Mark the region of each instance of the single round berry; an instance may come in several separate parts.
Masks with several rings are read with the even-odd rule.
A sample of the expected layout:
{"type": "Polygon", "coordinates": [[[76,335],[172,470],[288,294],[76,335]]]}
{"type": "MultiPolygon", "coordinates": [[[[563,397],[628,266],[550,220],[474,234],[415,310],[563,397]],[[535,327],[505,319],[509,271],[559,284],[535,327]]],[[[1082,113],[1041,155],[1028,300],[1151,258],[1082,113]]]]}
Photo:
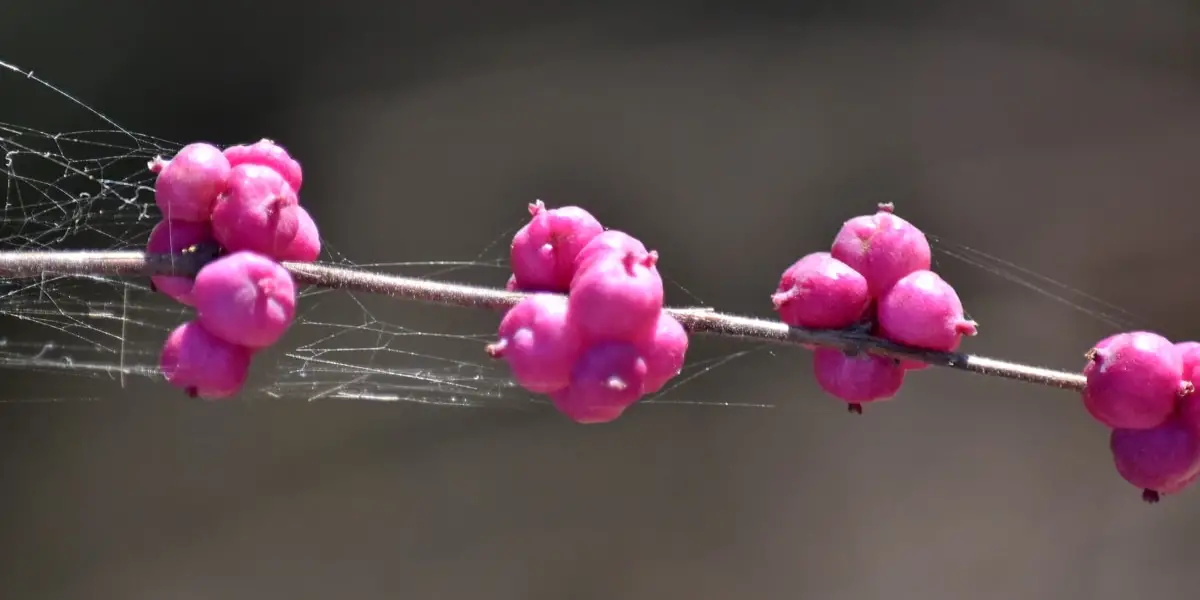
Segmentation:
{"type": "Polygon", "coordinates": [[[238,252],[220,258],[208,264],[197,273],[192,293],[199,322],[214,335],[232,343],[256,349],[270,346],[281,338],[293,322],[296,304],[296,287],[290,274],[278,263],[264,256],[249,252],[238,252]]]}
{"type": "MultiPolygon", "coordinates": [[[[1176,343],[1175,348],[1180,356],[1182,367],[1183,379],[1192,384],[1193,389],[1200,385],[1200,343],[1192,341],[1176,343]]],[[[1200,393],[1191,393],[1185,395],[1179,402],[1178,411],[1183,422],[1192,427],[1195,431],[1200,432],[1200,393]]]]}
{"type": "Polygon", "coordinates": [[[550,396],[559,411],[578,423],[599,423],[613,421],[641,397],[648,366],[636,347],[630,343],[600,343],[587,349],[579,358],[572,373],[569,386],[550,396]]]}
{"type": "Polygon", "coordinates": [[[580,272],[573,282],[569,294],[570,315],[587,342],[614,341],[633,341],[649,334],[655,326],[663,305],[664,293],[663,282],[656,268],[657,254],[629,252],[623,255],[612,255],[594,262],[585,270],[580,272]]]}
{"type": "Polygon", "coordinates": [[[160,357],[160,369],[171,385],[185,390],[189,396],[210,399],[226,398],[237,394],[245,384],[252,358],[252,350],[221,339],[209,332],[197,322],[193,321],[180,325],[169,334],[160,357]]]}
{"type": "Polygon", "coordinates": [[[508,311],[499,326],[499,340],[486,348],[492,358],[505,358],[517,383],[530,392],[545,394],[561,390],[568,385],[573,367],[581,351],[579,334],[570,323],[567,299],[563,296],[548,294],[531,294],[508,311]]]}
{"type": "Polygon", "coordinates": [[[1194,430],[1175,419],[1171,419],[1150,429],[1114,429],[1110,438],[1110,447],[1118,473],[1131,484],[1146,491],[1147,501],[1157,501],[1157,493],[1175,493],[1187,486],[1189,479],[1194,479],[1200,466],[1200,438],[1194,430]]]}
{"type": "Polygon", "coordinates": [[[1163,424],[1175,411],[1179,398],[1190,393],[1195,387],[1183,378],[1183,363],[1180,354],[1169,340],[1155,333],[1138,331],[1117,334],[1103,340],[1087,353],[1088,362],[1084,370],[1086,384],[1082,396],[1086,409],[1098,421],[1112,428],[1131,429],[1148,429],[1163,424]]]}
{"type": "Polygon", "coordinates": [[[689,341],[687,332],[677,319],[665,312],[660,312],[653,334],[637,344],[638,351],[645,361],[647,369],[642,390],[643,395],[656,394],[672,379],[679,374],[684,364],[689,341]]]}
{"type": "Polygon", "coordinates": [[[864,316],[871,301],[867,280],[859,273],[841,261],[824,252],[808,254],[796,262],[783,273],[776,292],[771,298],[775,308],[782,321],[793,327],[824,329],[839,329],[848,327],[858,322],[864,316]]]}
{"type": "Polygon", "coordinates": [[[1186,341],[1174,344],[1177,353],[1179,353],[1183,370],[1183,378],[1190,381],[1200,374],[1197,369],[1200,368],[1200,342],[1190,341],[1186,341]]]}
{"type": "Polygon", "coordinates": [[[169,161],[157,159],[151,163],[150,169],[158,174],[155,184],[155,200],[166,219],[181,221],[206,222],[210,219],[211,210],[218,197],[225,191],[232,170],[229,162],[217,147],[204,143],[194,143],[184,147],[169,161]]]}
{"type": "Polygon", "coordinates": [[[873,297],[880,297],[902,278],[914,272],[931,269],[931,248],[925,235],[916,227],[907,221],[893,214],[890,205],[881,205],[879,211],[873,215],[860,216],[846,221],[834,240],[831,251],[833,257],[845,263],[865,277],[873,297]]]}
{"type": "Polygon", "coordinates": [[[314,262],[319,258],[321,250],[321,242],[318,228],[308,211],[301,206],[288,207],[283,210],[294,212],[297,220],[297,226],[295,234],[291,241],[286,243],[275,258],[281,261],[314,262]]]}
{"type": "Polygon", "coordinates": [[[974,335],[978,332],[976,323],[965,318],[962,303],[953,287],[932,271],[922,270],[910,273],[899,280],[879,301],[877,307],[877,318],[880,332],[883,337],[898,343],[929,350],[947,352],[957,349],[964,335],[974,335]]]}
{"type": "Polygon", "coordinates": [[[293,243],[299,230],[300,220],[300,209],[295,191],[279,173],[271,168],[253,164],[242,164],[232,170],[227,191],[217,202],[213,209],[212,218],[215,237],[228,252],[251,251],[275,258],[293,243]]]}
{"type": "Polygon", "coordinates": [[[523,286],[565,293],[574,273],[574,262],[581,249],[604,230],[601,225],[587,210],[574,206],[566,206],[548,210],[540,200],[529,206],[532,218],[514,237],[510,253],[511,268],[523,286]]]}
{"type": "Polygon", "coordinates": [[[608,257],[614,254],[622,255],[629,252],[642,253],[648,253],[647,249],[641,241],[622,231],[610,229],[599,234],[586,244],[576,257],[574,267],[576,276],[580,272],[588,269],[590,265],[598,259],[608,257]]]}
{"type": "Polygon", "coordinates": [[[902,387],[906,372],[894,359],[866,354],[851,357],[840,350],[831,348],[819,348],[814,351],[813,365],[816,382],[824,391],[849,404],[854,412],[861,412],[861,404],[887,400],[895,396],[902,387]]]}
{"type": "Polygon", "coordinates": [[[298,194],[303,182],[303,175],[301,165],[289,155],[285,149],[269,139],[263,139],[255,143],[247,145],[237,145],[226,148],[223,153],[232,167],[244,164],[254,164],[271,168],[279,173],[298,194]]]}
{"type": "MultiPolygon", "coordinates": [[[[182,221],[160,221],[151,232],[147,244],[147,253],[178,254],[198,244],[214,243],[210,224],[182,221]]],[[[154,288],[181,303],[189,306],[193,304],[191,294],[194,280],[188,276],[151,276],[154,288]]]]}

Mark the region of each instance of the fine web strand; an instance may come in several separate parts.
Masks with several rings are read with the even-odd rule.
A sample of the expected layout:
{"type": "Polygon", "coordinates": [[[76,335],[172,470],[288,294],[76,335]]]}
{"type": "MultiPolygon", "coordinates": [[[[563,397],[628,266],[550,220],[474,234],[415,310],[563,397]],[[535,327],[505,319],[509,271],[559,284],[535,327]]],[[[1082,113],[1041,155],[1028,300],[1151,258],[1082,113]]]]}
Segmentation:
{"type": "MultiPolygon", "coordinates": [[[[438,332],[422,328],[419,315],[400,323],[390,316],[422,310],[395,310],[394,300],[308,287],[300,292],[296,322],[279,346],[257,357],[243,399],[353,400],[414,403],[439,406],[531,409],[548,403],[513,384],[504,363],[487,358],[482,348],[494,338],[499,315],[481,315],[438,332]]],[[[0,182],[4,189],[0,250],[142,249],[161,215],[153,200],[154,175],[146,165],[156,157],[169,158],[185,144],[134,132],[32,73],[0,60],[0,88],[43,94],[36,100],[64,102],[96,126],[73,131],[52,131],[0,120],[0,182]]],[[[152,290],[148,279],[47,275],[32,279],[0,280],[0,369],[39,375],[30,393],[7,391],[5,402],[93,401],[139,391],[158,397],[182,393],[164,383],[157,366],[162,343],[172,329],[192,316],[191,310],[152,290]]],[[[507,245],[519,222],[467,260],[354,263],[324,238],[321,262],[427,278],[500,286],[507,277],[507,245]]],[[[709,359],[691,360],[677,380],[645,402],[759,406],[764,405],[694,402],[665,398],[695,378],[754,352],[742,350],[709,359]]]]}

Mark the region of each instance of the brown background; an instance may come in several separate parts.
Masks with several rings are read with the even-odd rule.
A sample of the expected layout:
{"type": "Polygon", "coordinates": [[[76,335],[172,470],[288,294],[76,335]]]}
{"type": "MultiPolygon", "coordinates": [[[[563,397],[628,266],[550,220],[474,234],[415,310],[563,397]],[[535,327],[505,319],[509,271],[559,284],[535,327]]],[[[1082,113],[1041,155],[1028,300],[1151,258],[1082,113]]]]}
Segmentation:
{"type": "MultiPolygon", "coordinates": [[[[726,3],[436,3],[344,1],[319,9],[283,2],[179,4],[118,0],[80,9],[78,3],[45,0],[0,7],[1,57],[31,68],[133,129],[180,140],[275,137],[306,162],[305,196],[332,247],[354,262],[470,259],[521,222],[523,202],[579,203],[658,248],[673,285],[669,300],[765,315],[777,275],[793,258],[826,245],[842,220],[890,200],[922,227],[1109,299],[1175,338],[1197,338],[1195,224],[1200,216],[1200,11],[1183,0],[971,2],[726,3]]],[[[856,420],[816,390],[802,352],[782,350],[733,361],[672,392],[667,400],[773,404],[770,409],[650,404],[612,426],[583,428],[521,401],[469,410],[406,403],[266,401],[207,406],[177,401],[163,385],[123,392],[112,382],[56,381],[104,401],[0,404],[0,596],[16,599],[359,598],[588,598],[1067,599],[1191,598],[1200,579],[1200,491],[1148,508],[1111,467],[1104,430],[1090,422],[1071,394],[939,370],[911,377],[898,401],[856,420]]],[[[941,266],[983,328],[970,351],[1075,369],[1088,345],[1112,329],[1086,314],[943,256],[941,266]]],[[[488,331],[495,316],[375,301],[373,317],[424,331],[488,331]]],[[[0,97],[3,120],[69,130],[84,115],[62,101],[36,104],[0,97]]],[[[5,370],[0,395],[16,400],[45,395],[49,375],[5,370]]],[[[723,356],[748,346],[700,339],[695,356],[723,356]]],[[[7,336],[37,340],[46,333],[0,317],[7,336]]],[[[347,307],[340,322],[361,320],[363,311],[347,307]]],[[[0,89],[33,85],[5,75],[0,89]]]]}

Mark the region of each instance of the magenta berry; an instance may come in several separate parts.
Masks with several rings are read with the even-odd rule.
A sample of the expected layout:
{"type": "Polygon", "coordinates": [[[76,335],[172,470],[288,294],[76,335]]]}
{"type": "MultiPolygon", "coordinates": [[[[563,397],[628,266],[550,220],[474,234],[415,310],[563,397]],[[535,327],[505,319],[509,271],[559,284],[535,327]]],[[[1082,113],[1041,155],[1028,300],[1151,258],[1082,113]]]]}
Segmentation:
{"type": "Polygon", "coordinates": [[[169,162],[158,159],[151,163],[150,169],[158,174],[155,184],[155,199],[165,219],[195,222],[208,222],[214,202],[224,192],[231,173],[231,164],[216,146],[204,143],[195,143],[183,147],[169,162]]]}
{"type": "Polygon", "coordinates": [[[1112,428],[1129,429],[1147,429],[1161,425],[1175,412],[1179,398],[1191,393],[1195,386],[1183,379],[1183,362],[1180,354],[1169,340],[1154,333],[1138,331],[1117,334],[1103,340],[1087,353],[1088,362],[1084,370],[1086,385],[1082,395],[1085,407],[1096,420],[1112,428]]]}
{"type": "MultiPolygon", "coordinates": [[[[172,254],[179,253],[195,245],[214,242],[209,224],[183,221],[160,221],[151,232],[147,244],[147,252],[154,253],[172,254]]],[[[174,276],[152,276],[151,281],[156,289],[179,302],[188,306],[192,305],[191,293],[193,285],[193,278],[174,276]]]]}
{"type": "MultiPolygon", "coordinates": [[[[1176,344],[1175,349],[1179,354],[1181,361],[1184,380],[1192,384],[1194,390],[1200,383],[1200,343],[1190,341],[1176,344]]],[[[1184,423],[1192,427],[1195,431],[1200,432],[1200,392],[1185,395],[1179,402],[1178,410],[1180,417],[1184,423]]]]}
{"type": "Polygon", "coordinates": [[[572,283],[569,295],[571,317],[583,334],[585,342],[608,341],[634,341],[650,333],[655,326],[663,305],[664,286],[656,267],[657,254],[629,252],[623,255],[613,255],[594,261],[587,269],[580,272],[572,283]]]}
{"type": "Polygon", "coordinates": [[[487,348],[488,353],[495,358],[505,358],[518,384],[533,393],[550,393],[563,389],[568,385],[573,367],[581,351],[581,344],[578,332],[571,326],[568,316],[568,303],[565,297],[549,294],[531,294],[508,311],[500,324],[498,341],[487,348]]]}
{"type": "Polygon", "coordinates": [[[648,253],[647,249],[641,241],[622,231],[609,229],[599,234],[586,244],[576,257],[574,266],[576,274],[588,268],[595,260],[617,254],[624,254],[629,252],[642,253],[648,253]]]}
{"type": "Polygon", "coordinates": [[[647,365],[635,346],[630,343],[600,343],[584,351],[573,369],[569,387],[552,394],[551,398],[558,409],[574,421],[581,423],[599,423],[613,421],[641,397],[647,371],[647,365]]]}
{"type": "Polygon", "coordinates": [[[819,348],[814,351],[813,364],[816,381],[823,390],[850,405],[852,411],[861,412],[859,405],[889,399],[895,396],[901,388],[905,377],[905,370],[893,359],[872,355],[849,356],[840,350],[829,348],[819,348]]]}
{"type": "Polygon", "coordinates": [[[849,327],[864,317],[871,300],[867,281],[862,275],[841,261],[824,252],[808,254],[796,262],[784,272],[776,292],[771,299],[782,321],[793,327],[824,329],[839,329],[849,327]]]}
{"type": "Polygon", "coordinates": [[[300,192],[303,181],[303,175],[301,165],[289,155],[285,149],[269,139],[264,139],[249,145],[236,145],[225,149],[224,154],[231,166],[235,167],[244,164],[253,164],[271,168],[280,174],[289,184],[296,193],[300,192]]]}
{"type": "Polygon", "coordinates": [[[831,249],[831,255],[865,276],[873,297],[880,297],[902,278],[914,272],[931,268],[931,248],[925,235],[916,227],[907,221],[893,214],[891,205],[881,205],[879,211],[873,215],[861,216],[848,220],[836,236],[831,249]]]}
{"type": "Polygon", "coordinates": [[[232,169],[227,190],[213,209],[212,218],[215,238],[229,252],[250,251],[276,258],[293,243],[299,230],[300,221],[298,199],[292,186],[274,169],[254,164],[244,164],[232,169]]]}
{"type": "Polygon", "coordinates": [[[314,262],[319,258],[321,250],[321,243],[318,228],[308,211],[301,206],[296,206],[283,209],[294,212],[297,220],[295,235],[291,240],[285,243],[280,251],[274,258],[281,261],[314,262]]]}
{"type": "Polygon", "coordinates": [[[1170,419],[1160,425],[1147,429],[1115,429],[1110,436],[1110,447],[1117,470],[1124,479],[1134,486],[1145,490],[1144,498],[1151,502],[1157,501],[1159,493],[1176,493],[1186,487],[1195,478],[1200,465],[1200,438],[1194,430],[1175,419],[1170,419]]]}
{"type": "Polygon", "coordinates": [[[522,286],[559,292],[565,292],[569,286],[574,272],[574,262],[581,249],[604,230],[601,225],[587,210],[574,206],[566,206],[548,210],[540,200],[529,206],[532,218],[514,237],[510,254],[511,268],[522,286]]]}
{"type": "Polygon", "coordinates": [[[161,371],[171,385],[185,390],[189,396],[210,399],[226,398],[238,394],[247,379],[252,356],[251,350],[216,337],[193,320],[179,326],[169,334],[160,357],[161,371]]]}
{"type": "Polygon", "coordinates": [[[296,304],[296,289],[291,275],[275,261],[252,252],[239,252],[216,259],[200,270],[196,277],[192,293],[200,324],[219,338],[240,345],[256,349],[270,346],[281,338],[293,322],[296,304]]]}
{"type": "Polygon", "coordinates": [[[878,302],[877,315],[879,330],[883,337],[898,343],[929,350],[946,352],[956,350],[964,335],[974,335],[978,332],[976,323],[965,318],[962,304],[955,290],[937,274],[931,271],[922,270],[910,273],[899,280],[878,302]]]}
{"type": "Polygon", "coordinates": [[[687,332],[677,319],[665,312],[660,312],[653,334],[636,345],[647,366],[642,393],[646,395],[657,393],[672,379],[679,374],[684,364],[689,341],[687,332]]]}

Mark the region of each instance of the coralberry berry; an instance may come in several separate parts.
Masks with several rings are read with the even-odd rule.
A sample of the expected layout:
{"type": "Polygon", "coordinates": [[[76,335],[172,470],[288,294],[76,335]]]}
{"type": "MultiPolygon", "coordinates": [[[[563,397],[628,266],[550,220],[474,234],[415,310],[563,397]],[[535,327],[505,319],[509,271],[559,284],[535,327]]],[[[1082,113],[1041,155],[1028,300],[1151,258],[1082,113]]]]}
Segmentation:
{"type": "Polygon", "coordinates": [[[211,399],[225,398],[236,394],[243,386],[247,378],[253,352],[246,348],[221,339],[209,332],[197,322],[192,321],[179,326],[169,334],[160,357],[161,371],[171,385],[185,390],[189,396],[211,399]]]}
{"type": "Polygon", "coordinates": [[[931,269],[931,249],[925,235],[916,227],[907,221],[893,214],[891,205],[881,205],[877,214],[856,217],[847,221],[836,236],[830,253],[833,257],[845,263],[864,276],[874,297],[883,296],[898,280],[915,271],[931,269]]]}
{"type": "Polygon", "coordinates": [[[796,262],[784,272],[776,292],[772,297],[772,302],[782,321],[791,326],[822,329],[838,329],[848,327],[862,319],[871,301],[867,281],[862,275],[841,261],[824,252],[808,254],[796,262]]]}
{"type": "Polygon", "coordinates": [[[1170,419],[1156,427],[1145,429],[1115,429],[1110,436],[1110,446],[1118,472],[1129,483],[1144,490],[1144,498],[1150,502],[1158,501],[1158,493],[1173,493],[1181,490],[1188,485],[1188,480],[1195,478],[1200,467],[1200,438],[1194,430],[1175,419],[1170,419]]]}
{"type": "Polygon", "coordinates": [[[1082,395],[1085,407],[1094,418],[1111,428],[1132,429],[1146,429],[1162,425],[1175,410],[1179,398],[1192,392],[1195,386],[1183,379],[1183,362],[1180,354],[1169,340],[1154,333],[1138,331],[1117,334],[1101,341],[1087,353],[1088,362],[1084,370],[1086,385],[1082,395]]]}
{"type": "Polygon", "coordinates": [[[312,262],[319,258],[321,250],[321,243],[318,229],[310,214],[302,206],[296,206],[285,210],[294,211],[297,221],[296,233],[290,242],[286,243],[274,258],[281,261],[312,262]]]}
{"type": "Polygon", "coordinates": [[[648,366],[634,345],[626,343],[610,342],[593,345],[581,355],[573,370],[569,386],[551,395],[551,399],[560,411],[578,423],[600,423],[614,420],[641,397],[648,366]]]}
{"type": "Polygon", "coordinates": [[[247,250],[276,258],[294,242],[299,230],[298,198],[294,190],[281,174],[271,168],[255,164],[243,164],[231,170],[227,192],[218,201],[211,212],[215,237],[228,252],[247,250]]]}
{"type": "Polygon", "coordinates": [[[813,365],[816,382],[826,392],[848,403],[852,412],[861,412],[861,404],[889,399],[898,393],[904,381],[906,371],[895,360],[885,357],[865,354],[856,356],[849,356],[840,350],[829,348],[819,348],[814,351],[813,365]]]}
{"type": "Polygon", "coordinates": [[[665,312],[660,312],[653,334],[637,344],[639,352],[645,361],[647,368],[642,393],[646,395],[657,393],[673,378],[679,374],[684,364],[689,341],[687,332],[677,319],[665,312]]]}
{"type": "MultiPolygon", "coordinates": [[[[153,253],[172,254],[179,253],[197,244],[214,242],[210,225],[206,223],[164,220],[158,223],[151,232],[147,244],[147,252],[153,253]]],[[[192,305],[191,293],[193,285],[193,279],[189,277],[173,276],[154,276],[150,278],[156,289],[179,302],[188,306],[192,305]]]]}
{"type": "Polygon", "coordinates": [[[151,163],[150,169],[158,174],[155,184],[155,200],[166,219],[182,221],[208,222],[214,202],[225,191],[231,170],[229,162],[217,147],[204,143],[194,143],[184,147],[169,161],[157,159],[151,163]]]}
{"type": "Polygon", "coordinates": [[[273,260],[251,252],[238,252],[218,259],[203,267],[197,274],[192,292],[200,323],[216,336],[233,343],[255,349],[267,347],[279,340],[291,325],[295,315],[296,287],[288,271],[273,260]]]}
{"type": "Polygon", "coordinates": [[[487,351],[494,358],[505,358],[518,384],[533,393],[550,393],[563,389],[568,385],[573,367],[581,351],[580,335],[569,322],[567,298],[550,294],[531,294],[508,311],[499,326],[499,341],[488,346],[487,351]]]}
{"type": "Polygon", "coordinates": [[[574,273],[574,262],[581,249],[604,230],[601,224],[587,210],[574,206],[566,206],[548,210],[540,200],[530,205],[531,220],[514,237],[510,254],[511,267],[520,286],[558,292],[566,292],[574,273]]]}
{"type": "Polygon", "coordinates": [[[592,262],[588,268],[579,272],[571,285],[569,296],[571,316],[584,336],[585,342],[606,341],[633,341],[652,331],[663,305],[664,286],[656,267],[657,254],[629,252],[622,255],[612,255],[592,262]]]}
{"type": "Polygon", "coordinates": [[[877,315],[879,330],[885,338],[898,343],[929,350],[946,352],[956,350],[964,335],[974,335],[978,332],[976,323],[965,318],[962,303],[954,289],[937,274],[926,269],[909,273],[894,284],[878,302],[877,315]]]}
{"type": "Polygon", "coordinates": [[[299,192],[303,182],[303,175],[301,165],[289,155],[285,149],[269,139],[264,139],[249,145],[237,145],[226,148],[223,153],[232,167],[244,164],[253,164],[271,168],[280,174],[289,184],[295,192],[299,192]]]}
{"type": "Polygon", "coordinates": [[[575,274],[588,269],[590,265],[598,259],[608,257],[615,254],[622,255],[629,252],[640,253],[648,253],[647,249],[641,241],[622,231],[610,229],[599,234],[586,244],[576,257],[574,264],[575,274]]]}

